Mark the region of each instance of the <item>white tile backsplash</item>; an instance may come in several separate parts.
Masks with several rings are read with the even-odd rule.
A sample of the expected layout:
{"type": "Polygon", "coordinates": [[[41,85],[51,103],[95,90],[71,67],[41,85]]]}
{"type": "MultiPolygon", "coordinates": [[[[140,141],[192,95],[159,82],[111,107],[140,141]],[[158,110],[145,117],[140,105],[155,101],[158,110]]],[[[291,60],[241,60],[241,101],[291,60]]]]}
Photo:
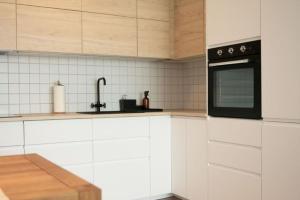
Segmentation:
{"type": "Polygon", "coordinates": [[[107,106],[106,110],[119,110],[119,100],[123,95],[127,95],[127,98],[135,98],[140,105],[143,97],[143,91],[150,90],[150,107],[169,109],[205,109],[205,62],[200,61],[187,63],[167,63],[155,61],[135,60],[135,59],[80,56],[35,55],[21,54],[16,54],[12,55],[0,55],[0,114],[48,113],[52,111],[52,86],[59,80],[65,85],[66,105],[67,112],[88,111],[92,110],[89,105],[96,100],[96,86],[97,78],[104,76],[108,82],[105,87],[101,82],[101,101],[106,102],[107,106]]]}

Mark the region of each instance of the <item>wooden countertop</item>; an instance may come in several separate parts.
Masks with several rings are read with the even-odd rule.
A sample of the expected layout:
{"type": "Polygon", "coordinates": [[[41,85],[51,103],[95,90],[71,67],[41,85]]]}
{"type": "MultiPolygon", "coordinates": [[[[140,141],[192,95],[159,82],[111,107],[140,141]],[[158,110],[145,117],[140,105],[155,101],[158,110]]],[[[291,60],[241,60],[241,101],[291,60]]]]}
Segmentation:
{"type": "Polygon", "coordinates": [[[166,110],[162,112],[152,112],[140,113],[108,114],[93,114],[82,114],[76,113],[54,114],[50,113],[44,114],[29,114],[21,115],[20,117],[6,118],[0,118],[0,122],[4,122],[25,121],[30,121],[49,120],[70,119],[83,119],[104,118],[113,118],[128,117],[132,117],[153,116],[166,116],[168,115],[173,116],[194,117],[199,117],[204,118],[208,117],[206,111],[200,111],[202,110],[197,111],[191,110],[166,110]]]}
{"type": "Polygon", "coordinates": [[[59,167],[40,156],[36,154],[27,154],[29,155],[7,156],[0,157],[0,187],[3,192],[0,196],[2,195],[3,198],[7,197],[11,200],[88,200],[101,200],[101,190],[93,185],[78,177],[59,167]]]}

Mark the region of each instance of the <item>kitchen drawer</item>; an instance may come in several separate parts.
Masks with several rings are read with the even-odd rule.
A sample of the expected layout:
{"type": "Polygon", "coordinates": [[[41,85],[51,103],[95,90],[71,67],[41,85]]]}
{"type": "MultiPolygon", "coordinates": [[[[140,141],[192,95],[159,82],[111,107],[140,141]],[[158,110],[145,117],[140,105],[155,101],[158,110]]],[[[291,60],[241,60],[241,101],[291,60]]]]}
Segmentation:
{"type": "Polygon", "coordinates": [[[210,142],[208,148],[209,163],[217,164],[230,167],[237,169],[243,170],[259,174],[261,174],[261,150],[257,148],[247,147],[238,145],[215,142],[210,142]]]}
{"type": "Polygon", "coordinates": [[[246,145],[258,147],[261,147],[261,137],[262,125],[262,121],[254,120],[235,119],[217,118],[209,118],[208,121],[208,132],[209,140],[216,141],[246,145]]]}
{"type": "Polygon", "coordinates": [[[69,143],[51,144],[39,145],[25,146],[25,152],[26,154],[31,153],[36,153],[42,156],[58,165],[62,166],[67,165],[74,165],[78,164],[91,163],[93,160],[92,155],[93,157],[92,146],[92,142],[77,142],[75,143],[69,143]]]}
{"type": "Polygon", "coordinates": [[[94,143],[94,156],[95,162],[109,161],[116,160],[122,160],[127,159],[140,158],[149,157],[149,151],[150,147],[149,140],[148,138],[143,138],[139,139],[130,139],[122,140],[102,141],[98,141],[94,143]]]}
{"type": "Polygon", "coordinates": [[[92,120],[88,119],[80,119],[78,120],[59,120],[39,121],[35,121],[25,122],[25,144],[45,144],[63,142],[86,141],[92,141],[92,120]]]}
{"type": "Polygon", "coordinates": [[[262,177],[242,172],[215,166],[209,165],[209,200],[261,200],[261,178],[262,177]]]}
{"type": "Polygon", "coordinates": [[[77,165],[67,166],[63,166],[63,168],[78,176],[83,179],[91,183],[93,183],[93,165],[91,164],[84,164],[82,165],[77,165]]]}
{"type": "Polygon", "coordinates": [[[23,145],[24,145],[23,132],[23,122],[7,122],[3,123],[0,123],[0,147],[16,146],[23,145]]]}
{"type": "Polygon", "coordinates": [[[149,137],[149,118],[145,117],[130,117],[128,118],[119,118],[95,119],[93,120],[94,124],[93,123],[94,131],[94,139],[96,140],[117,139],[126,138],[145,137],[149,137]]]}
{"type": "Polygon", "coordinates": [[[21,146],[17,147],[0,147],[0,156],[6,156],[13,155],[24,154],[24,148],[21,146]]]}

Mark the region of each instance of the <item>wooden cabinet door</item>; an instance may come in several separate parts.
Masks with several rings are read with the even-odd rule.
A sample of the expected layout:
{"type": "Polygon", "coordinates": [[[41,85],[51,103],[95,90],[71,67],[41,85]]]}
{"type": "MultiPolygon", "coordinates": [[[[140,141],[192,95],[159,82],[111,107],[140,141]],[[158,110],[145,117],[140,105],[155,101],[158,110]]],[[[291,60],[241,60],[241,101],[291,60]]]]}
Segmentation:
{"type": "Polygon", "coordinates": [[[122,16],[132,17],[136,17],[136,0],[82,0],[82,10],[84,11],[97,13],[104,14],[108,14],[122,16]]]}
{"type": "Polygon", "coordinates": [[[17,5],[17,49],[22,51],[23,50],[33,51],[56,52],[77,53],[81,53],[81,12],[63,10],[48,8],[35,7],[29,6],[17,5]]]}
{"type": "Polygon", "coordinates": [[[170,24],[167,22],[165,22],[154,20],[138,19],[138,56],[140,57],[161,58],[170,58],[170,24]]]}
{"type": "Polygon", "coordinates": [[[171,4],[170,0],[137,0],[137,16],[138,18],[147,19],[152,19],[164,21],[169,21],[170,19],[170,8],[171,4]]]}
{"type": "Polygon", "coordinates": [[[103,197],[104,200],[125,200],[140,199],[144,199],[150,196],[150,189],[149,166],[149,159],[147,158],[145,159],[125,160],[112,162],[96,163],[94,169],[94,179],[95,185],[101,188],[103,197]]]}
{"type": "Polygon", "coordinates": [[[207,34],[207,45],[210,46],[218,45],[223,43],[235,41],[260,36],[260,0],[210,0],[206,2],[206,6],[207,18],[206,22],[207,34]]]}
{"type": "Polygon", "coordinates": [[[91,13],[83,13],[82,19],[83,21],[83,53],[90,54],[114,55],[121,56],[137,56],[137,28],[136,19],[132,18],[116,16],[99,14],[91,13]]]}
{"type": "Polygon", "coordinates": [[[204,0],[176,0],[175,3],[175,23],[174,27],[175,51],[174,49],[175,54],[175,58],[185,58],[203,55],[205,52],[205,32],[204,9],[204,0]]]}
{"type": "Polygon", "coordinates": [[[186,119],[186,129],[187,127],[186,136],[186,148],[187,148],[186,152],[187,157],[186,162],[187,162],[186,167],[186,178],[187,198],[190,200],[207,200],[207,139],[206,120],[189,118],[190,119],[186,119]]]}
{"type": "Polygon", "coordinates": [[[16,48],[16,7],[14,4],[0,3],[0,50],[15,50],[16,48]]]}
{"type": "Polygon", "coordinates": [[[150,156],[151,184],[151,196],[155,196],[167,194],[171,193],[171,120],[169,116],[164,116],[160,117],[150,117],[150,135],[151,151],[150,156]]]}
{"type": "Polygon", "coordinates": [[[44,0],[17,0],[17,4],[29,5],[36,6],[46,7],[53,8],[65,9],[72,10],[81,10],[81,0],[44,0]]]}
{"type": "Polygon", "coordinates": [[[262,200],[280,200],[284,199],[293,200],[300,200],[300,192],[299,188],[300,182],[300,135],[300,124],[284,123],[265,123],[263,127],[263,135],[262,139],[263,143],[262,160],[262,200]]]}
{"type": "Polygon", "coordinates": [[[16,3],[16,0],[0,0],[0,2],[9,3],[16,3]]]}
{"type": "Polygon", "coordinates": [[[172,150],[172,193],[182,197],[187,198],[186,183],[186,129],[186,123],[185,119],[181,118],[172,118],[172,136],[171,140],[172,150]]]}
{"type": "Polygon", "coordinates": [[[299,57],[300,48],[299,44],[300,26],[298,20],[300,17],[299,7],[300,9],[300,1],[293,0],[283,1],[262,0],[262,115],[265,120],[266,118],[273,119],[271,118],[284,119],[293,122],[293,121],[300,122],[300,80],[299,76],[300,72],[298,56],[299,57]]]}

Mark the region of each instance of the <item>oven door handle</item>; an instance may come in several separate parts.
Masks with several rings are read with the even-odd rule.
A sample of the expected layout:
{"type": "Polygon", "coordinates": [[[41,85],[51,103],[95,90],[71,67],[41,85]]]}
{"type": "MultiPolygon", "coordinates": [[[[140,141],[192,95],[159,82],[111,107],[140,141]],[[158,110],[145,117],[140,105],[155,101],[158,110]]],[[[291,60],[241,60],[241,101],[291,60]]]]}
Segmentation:
{"type": "Polygon", "coordinates": [[[210,63],[209,62],[209,67],[225,66],[228,65],[241,64],[245,64],[250,62],[250,60],[248,59],[242,59],[240,60],[228,61],[224,62],[210,63]]]}

